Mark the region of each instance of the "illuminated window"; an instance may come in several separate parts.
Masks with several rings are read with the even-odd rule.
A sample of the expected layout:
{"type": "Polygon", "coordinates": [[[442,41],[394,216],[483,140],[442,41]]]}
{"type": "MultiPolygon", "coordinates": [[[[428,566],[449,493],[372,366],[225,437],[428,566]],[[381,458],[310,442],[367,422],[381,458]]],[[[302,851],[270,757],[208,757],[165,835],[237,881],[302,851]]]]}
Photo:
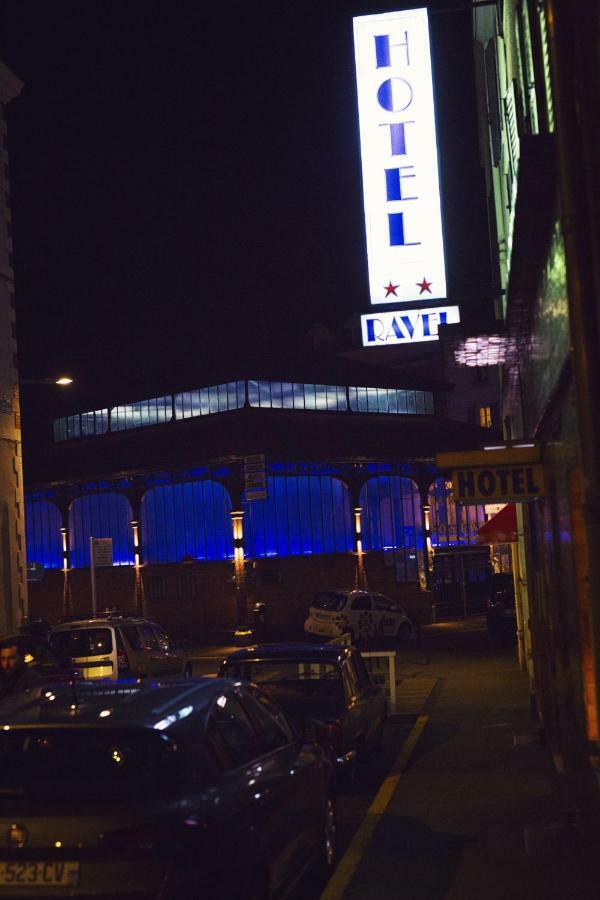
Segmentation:
{"type": "Polygon", "coordinates": [[[197,389],[180,393],[174,395],[175,418],[179,420],[233,410],[243,407],[245,403],[245,381],[235,381],[209,387],[197,389]]]}
{"type": "Polygon", "coordinates": [[[248,384],[248,397],[250,406],[265,408],[278,408],[329,411],[347,411],[346,389],[342,386],[336,385],[260,381],[250,380],[248,384]]]}
{"type": "Polygon", "coordinates": [[[168,423],[174,418],[179,420],[225,412],[243,407],[247,403],[252,407],[337,412],[353,411],[362,413],[434,415],[433,392],[369,387],[346,387],[341,385],[297,383],[274,381],[250,380],[230,382],[116,406],[111,409],[94,410],[53,420],[54,442],[93,436],[168,423]]]}
{"type": "Polygon", "coordinates": [[[67,440],[68,436],[67,429],[67,419],[63,417],[53,420],[53,427],[54,441],[57,442],[67,440]]]}
{"type": "Polygon", "coordinates": [[[492,428],[492,412],[490,406],[480,407],[479,414],[479,421],[480,427],[488,428],[492,428]]]}
{"type": "Polygon", "coordinates": [[[138,401],[124,405],[115,407],[110,410],[110,431],[120,431],[153,425],[164,424],[172,419],[172,399],[169,395],[142,401],[138,401]]]}
{"type": "Polygon", "coordinates": [[[81,435],[81,430],[80,415],[73,415],[66,418],[67,432],[67,436],[69,439],[74,438],[79,438],[81,435]]]}
{"type": "Polygon", "coordinates": [[[86,412],[81,414],[81,432],[82,436],[86,437],[98,435],[106,433],[108,429],[109,418],[108,413],[108,408],[99,410],[86,412]]]}
{"type": "Polygon", "coordinates": [[[434,411],[433,395],[431,392],[382,388],[348,387],[350,410],[358,412],[368,412],[384,414],[409,414],[432,415],[434,411]]]}

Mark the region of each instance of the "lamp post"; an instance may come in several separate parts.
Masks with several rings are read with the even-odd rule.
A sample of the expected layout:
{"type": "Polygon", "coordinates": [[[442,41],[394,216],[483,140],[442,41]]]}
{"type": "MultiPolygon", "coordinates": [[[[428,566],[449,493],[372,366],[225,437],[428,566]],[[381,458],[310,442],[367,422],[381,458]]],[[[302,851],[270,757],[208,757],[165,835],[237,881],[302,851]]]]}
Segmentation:
{"type": "Polygon", "coordinates": [[[24,385],[33,384],[54,385],[62,387],[70,386],[74,380],[70,376],[66,375],[55,376],[43,378],[29,378],[19,377],[19,383],[24,385]]]}

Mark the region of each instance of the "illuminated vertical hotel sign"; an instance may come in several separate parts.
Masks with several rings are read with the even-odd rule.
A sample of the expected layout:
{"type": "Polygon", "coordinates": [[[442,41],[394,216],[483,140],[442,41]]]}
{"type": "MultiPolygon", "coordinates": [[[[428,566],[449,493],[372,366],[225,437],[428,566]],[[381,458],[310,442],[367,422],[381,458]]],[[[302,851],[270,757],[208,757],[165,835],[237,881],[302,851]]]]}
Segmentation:
{"type": "MultiPolygon", "coordinates": [[[[418,301],[437,301],[446,299],[446,281],[427,9],[416,9],[354,18],[354,33],[366,233],[371,304],[401,305],[418,301]]],[[[430,317],[423,323],[418,310],[404,310],[401,316],[390,318],[391,314],[363,316],[363,343],[367,346],[438,339],[434,324],[458,320],[458,307],[440,307],[436,318],[430,310],[422,310],[430,317]]]]}

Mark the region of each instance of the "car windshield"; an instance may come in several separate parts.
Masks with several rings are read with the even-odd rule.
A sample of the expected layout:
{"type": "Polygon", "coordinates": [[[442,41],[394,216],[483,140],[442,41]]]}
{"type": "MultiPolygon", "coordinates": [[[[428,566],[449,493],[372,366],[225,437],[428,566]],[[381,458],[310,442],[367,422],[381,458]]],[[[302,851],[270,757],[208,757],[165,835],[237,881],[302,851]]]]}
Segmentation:
{"type": "Polygon", "coordinates": [[[315,597],[312,606],[317,609],[328,611],[337,612],[343,609],[347,599],[347,594],[340,592],[319,592],[315,597]]]}
{"type": "Polygon", "coordinates": [[[341,711],[345,704],[342,676],[340,668],[334,663],[323,662],[314,660],[296,660],[275,659],[271,660],[247,660],[225,664],[222,674],[226,676],[250,681],[260,686],[264,693],[292,719],[311,717],[324,719],[335,718],[341,711]]]}
{"type": "Polygon", "coordinates": [[[177,769],[177,750],[174,744],[157,734],[134,730],[24,729],[0,732],[0,795],[34,796],[49,795],[61,797],[92,796],[115,797],[161,791],[173,785],[177,769]]]}
{"type": "Polygon", "coordinates": [[[94,628],[74,629],[53,633],[50,638],[51,647],[62,657],[82,658],[93,656],[112,654],[112,630],[108,628],[94,628]]]}

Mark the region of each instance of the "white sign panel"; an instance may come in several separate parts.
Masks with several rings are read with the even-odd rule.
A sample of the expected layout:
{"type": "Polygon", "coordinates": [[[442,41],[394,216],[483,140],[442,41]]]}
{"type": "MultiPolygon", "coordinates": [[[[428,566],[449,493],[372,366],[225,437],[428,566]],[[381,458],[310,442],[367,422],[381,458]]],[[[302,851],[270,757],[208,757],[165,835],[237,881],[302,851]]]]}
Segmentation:
{"type": "Polygon", "coordinates": [[[363,346],[367,347],[417,343],[428,341],[438,340],[438,329],[440,325],[460,323],[459,306],[449,306],[424,309],[410,309],[372,313],[361,316],[363,346]]]}
{"type": "Polygon", "coordinates": [[[113,566],[113,545],[112,538],[96,538],[90,537],[90,544],[92,564],[96,567],[108,567],[113,566]]]}
{"type": "Polygon", "coordinates": [[[406,301],[444,299],[447,295],[439,184],[436,136],[427,9],[415,9],[354,18],[354,34],[370,296],[371,304],[395,304],[406,301]]]}

